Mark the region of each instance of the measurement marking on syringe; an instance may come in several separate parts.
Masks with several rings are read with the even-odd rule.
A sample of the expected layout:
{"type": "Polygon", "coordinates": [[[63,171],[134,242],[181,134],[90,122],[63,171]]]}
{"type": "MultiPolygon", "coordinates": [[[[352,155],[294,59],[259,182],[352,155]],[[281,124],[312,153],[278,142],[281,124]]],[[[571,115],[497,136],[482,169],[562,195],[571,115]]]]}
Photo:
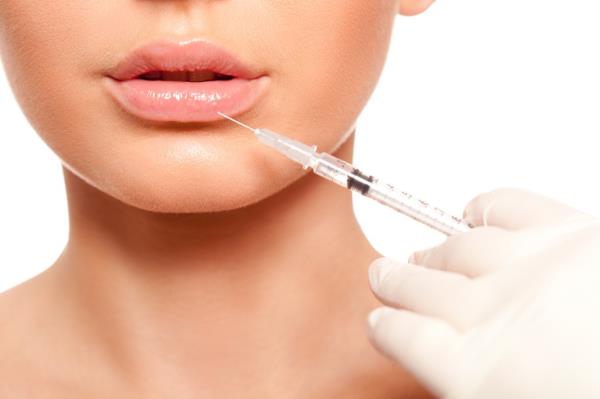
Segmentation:
{"type": "Polygon", "coordinates": [[[347,179],[347,185],[348,189],[353,189],[360,192],[361,194],[366,195],[369,191],[371,187],[369,183],[373,183],[374,177],[372,176],[368,176],[364,174],[358,169],[354,167],[353,171],[353,175],[349,175],[347,179]],[[353,176],[358,176],[368,182],[368,183],[363,183],[353,176]]]}

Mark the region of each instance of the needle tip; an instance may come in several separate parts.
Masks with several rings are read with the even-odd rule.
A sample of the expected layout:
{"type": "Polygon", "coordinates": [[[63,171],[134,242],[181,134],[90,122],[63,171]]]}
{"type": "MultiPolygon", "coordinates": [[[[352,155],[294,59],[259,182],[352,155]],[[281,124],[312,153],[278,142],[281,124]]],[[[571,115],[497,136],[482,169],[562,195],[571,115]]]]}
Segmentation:
{"type": "Polygon", "coordinates": [[[255,129],[225,114],[219,111],[217,111],[217,114],[243,127],[252,131],[256,130],[255,129]]]}

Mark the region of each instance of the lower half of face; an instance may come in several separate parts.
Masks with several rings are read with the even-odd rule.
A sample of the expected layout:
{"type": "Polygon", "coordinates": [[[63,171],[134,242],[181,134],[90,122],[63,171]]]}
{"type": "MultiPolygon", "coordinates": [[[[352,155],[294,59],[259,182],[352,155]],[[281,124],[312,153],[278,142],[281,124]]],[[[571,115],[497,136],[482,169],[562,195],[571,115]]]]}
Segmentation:
{"type": "Polygon", "coordinates": [[[228,210],[255,203],[284,188],[305,173],[300,167],[257,141],[252,133],[226,121],[184,122],[168,116],[159,121],[133,112],[110,91],[111,79],[109,72],[129,52],[143,44],[163,40],[176,42],[203,39],[222,47],[261,72],[263,88],[251,105],[235,117],[250,125],[269,128],[309,144],[316,144],[320,151],[333,151],[353,128],[355,121],[375,86],[386,56],[396,8],[395,2],[388,0],[305,0],[301,1],[259,0],[204,2],[105,0],[98,2],[78,0],[32,2],[20,0],[2,0],[0,7],[0,54],[13,91],[32,125],[68,168],[101,191],[138,208],[161,212],[200,212],[228,210]]]}

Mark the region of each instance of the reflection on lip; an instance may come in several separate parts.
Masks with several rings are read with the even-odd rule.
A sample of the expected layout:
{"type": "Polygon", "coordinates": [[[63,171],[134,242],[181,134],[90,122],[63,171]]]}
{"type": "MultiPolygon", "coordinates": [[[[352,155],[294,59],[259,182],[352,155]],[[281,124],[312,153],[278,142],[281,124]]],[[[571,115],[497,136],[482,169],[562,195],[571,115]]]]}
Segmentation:
{"type": "Polygon", "coordinates": [[[195,40],[177,43],[166,41],[156,42],[136,49],[110,70],[105,81],[107,89],[125,110],[141,118],[155,121],[206,122],[222,119],[216,112],[234,115],[247,111],[258,101],[267,88],[270,81],[269,77],[257,69],[242,62],[221,48],[208,42],[195,40]]]}

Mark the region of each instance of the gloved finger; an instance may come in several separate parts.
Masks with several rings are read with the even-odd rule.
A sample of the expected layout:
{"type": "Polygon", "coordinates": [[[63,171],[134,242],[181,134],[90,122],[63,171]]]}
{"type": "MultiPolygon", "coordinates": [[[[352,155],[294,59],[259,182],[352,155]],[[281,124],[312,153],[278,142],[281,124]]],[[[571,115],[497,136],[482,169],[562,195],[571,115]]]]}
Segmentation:
{"type": "Polygon", "coordinates": [[[399,310],[387,307],[379,307],[369,313],[369,339],[381,353],[396,361],[412,373],[422,382],[438,397],[443,397],[455,379],[453,375],[458,356],[457,352],[461,342],[461,335],[445,322],[404,310],[399,310]]]}
{"type": "Polygon", "coordinates": [[[473,198],[466,206],[463,213],[463,219],[475,226],[483,226],[490,225],[510,230],[514,230],[541,225],[593,219],[593,216],[573,208],[563,203],[539,194],[516,188],[501,188],[486,193],[480,194],[473,198]]]}
{"type": "Polygon", "coordinates": [[[446,271],[458,273],[473,277],[484,275],[504,267],[515,259],[530,251],[529,243],[522,241],[515,233],[493,226],[479,226],[466,233],[461,233],[449,236],[443,243],[431,248],[414,252],[409,259],[409,263],[446,271]]]}
{"type": "Polygon", "coordinates": [[[408,263],[442,271],[463,274],[472,278],[480,277],[512,266],[519,263],[523,258],[527,257],[556,245],[568,234],[575,233],[586,228],[600,225],[600,221],[593,220],[560,224],[550,227],[532,227],[512,232],[492,226],[483,227],[479,226],[464,234],[458,234],[451,236],[443,243],[434,247],[414,252],[408,259],[408,263]]]}
{"type": "Polygon", "coordinates": [[[472,310],[481,303],[471,300],[474,285],[471,279],[460,274],[443,272],[409,264],[398,262],[388,258],[379,258],[372,262],[369,268],[369,279],[371,288],[376,297],[387,305],[405,309],[444,320],[461,329],[468,327],[466,324],[468,320],[472,320],[472,310]]]}

